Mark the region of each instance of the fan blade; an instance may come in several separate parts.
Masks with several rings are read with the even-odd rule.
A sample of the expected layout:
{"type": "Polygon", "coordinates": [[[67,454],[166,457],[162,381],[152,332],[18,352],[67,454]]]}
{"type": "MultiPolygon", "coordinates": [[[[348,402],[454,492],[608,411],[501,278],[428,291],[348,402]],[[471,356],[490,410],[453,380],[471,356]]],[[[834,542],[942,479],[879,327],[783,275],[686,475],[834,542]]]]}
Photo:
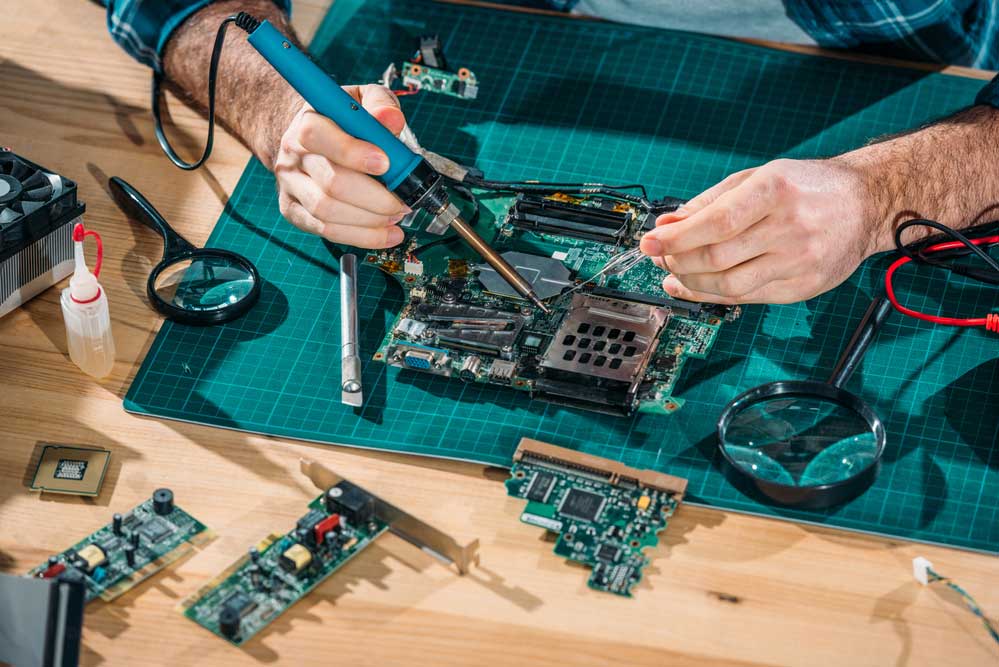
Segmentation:
{"type": "Polygon", "coordinates": [[[23,181],[32,173],[32,169],[19,160],[15,160],[12,164],[10,174],[19,180],[23,181]]]}
{"type": "Polygon", "coordinates": [[[50,199],[53,191],[50,184],[46,183],[44,186],[30,190],[23,191],[22,198],[28,200],[46,202],[50,199]]]}
{"type": "Polygon", "coordinates": [[[46,185],[51,185],[45,174],[40,171],[34,171],[26,178],[21,178],[21,185],[26,190],[34,189],[46,185]]]}
{"type": "Polygon", "coordinates": [[[23,213],[27,215],[44,206],[44,202],[40,202],[24,200],[19,200],[21,201],[15,202],[15,206],[19,206],[23,213]]]}
{"type": "Polygon", "coordinates": [[[10,208],[5,208],[0,211],[0,225],[3,225],[11,223],[15,221],[21,217],[21,214],[17,212],[10,208]]]}

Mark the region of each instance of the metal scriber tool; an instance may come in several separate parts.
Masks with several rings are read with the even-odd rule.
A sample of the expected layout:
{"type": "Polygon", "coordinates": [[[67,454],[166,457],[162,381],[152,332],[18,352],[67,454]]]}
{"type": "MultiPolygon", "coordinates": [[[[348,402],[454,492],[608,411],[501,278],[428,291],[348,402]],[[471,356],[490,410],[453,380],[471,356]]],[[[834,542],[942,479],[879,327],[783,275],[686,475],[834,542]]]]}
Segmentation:
{"type": "Polygon", "coordinates": [[[450,201],[441,175],[421,156],[414,152],[365,110],[313,61],[290,42],[267,20],[260,22],[241,12],[235,23],[249,34],[248,41],[315,110],[329,118],[350,135],[376,145],[386,153],[390,164],[387,172],[377,178],[412,210],[423,209],[449,225],[473,248],[523,297],[545,312],[549,312],[532,287],[515,269],[463,220],[457,208],[450,201]]]}
{"type": "Polygon", "coordinates": [[[359,330],[357,296],[357,256],[350,253],[344,253],[340,259],[340,292],[341,326],[342,389],[341,400],[344,404],[358,407],[362,405],[363,400],[361,376],[361,365],[359,353],[359,330]]]}

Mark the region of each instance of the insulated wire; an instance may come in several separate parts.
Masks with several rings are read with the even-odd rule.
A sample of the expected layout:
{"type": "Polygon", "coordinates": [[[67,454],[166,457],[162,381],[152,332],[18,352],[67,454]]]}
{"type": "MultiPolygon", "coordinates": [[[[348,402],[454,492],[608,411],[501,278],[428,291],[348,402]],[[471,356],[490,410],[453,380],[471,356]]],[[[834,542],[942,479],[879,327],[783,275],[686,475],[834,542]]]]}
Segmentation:
{"type": "Polygon", "coordinates": [[[208,79],[208,126],[206,144],[201,156],[196,162],[187,162],[180,157],[173,148],[166,137],[161,116],[163,74],[157,70],[153,75],[151,94],[151,104],[156,137],[162,149],[173,164],[181,169],[189,171],[197,169],[206,162],[212,152],[215,126],[215,105],[217,72],[224,41],[225,34],[229,24],[234,23],[248,33],[256,29],[260,22],[244,11],[224,19],[218,29],[210,60],[208,79]]]}
{"type": "MultiPolygon", "coordinates": [[[[935,221],[919,219],[905,222],[896,229],[895,236],[896,247],[902,255],[890,265],[885,275],[886,295],[896,310],[910,317],[942,325],[970,327],[982,326],[991,332],[999,333],[999,313],[989,313],[979,318],[962,318],[944,317],[925,313],[906,307],[899,302],[894,289],[893,276],[899,268],[910,262],[925,264],[942,268],[988,284],[999,285],[999,262],[977,246],[989,247],[999,243],[999,235],[981,236],[969,238],[960,232],[935,221]],[[908,246],[902,244],[901,237],[904,230],[916,226],[931,227],[956,240],[937,243],[927,239],[908,246]],[[971,269],[942,262],[925,256],[934,252],[950,258],[974,254],[988,266],[987,270],[971,269]]],[[[982,227],[975,232],[982,233],[982,227]]],[[[991,229],[992,225],[983,229],[991,229]]]]}
{"type": "Polygon", "coordinates": [[[986,630],[995,642],[999,644],[999,629],[985,614],[973,597],[960,586],[948,578],[943,576],[936,572],[931,568],[927,568],[928,582],[942,582],[960,596],[972,613],[981,619],[986,630]]]}

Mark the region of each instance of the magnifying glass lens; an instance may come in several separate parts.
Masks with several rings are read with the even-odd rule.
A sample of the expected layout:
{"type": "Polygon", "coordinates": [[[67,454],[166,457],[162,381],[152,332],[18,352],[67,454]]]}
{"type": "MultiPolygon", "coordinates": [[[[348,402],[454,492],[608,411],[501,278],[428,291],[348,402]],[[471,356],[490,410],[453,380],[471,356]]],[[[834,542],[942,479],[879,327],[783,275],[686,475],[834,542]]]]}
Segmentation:
{"type": "Polygon", "coordinates": [[[746,405],[732,417],[721,437],[721,445],[730,461],[744,473],[767,482],[800,487],[820,486],[850,479],[875,463],[880,453],[879,438],[870,421],[850,407],[820,396],[796,395],[770,396],[746,405]]]}
{"type": "Polygon", "coordinates": [[[153,290],[162,301],[177,308],[192,312],[215,311],[231,307],[249,297],[255,285],[255,278],[249,267],[232,257],[207,254],[181,258],[165,267],[156,277],[153,290]]]}

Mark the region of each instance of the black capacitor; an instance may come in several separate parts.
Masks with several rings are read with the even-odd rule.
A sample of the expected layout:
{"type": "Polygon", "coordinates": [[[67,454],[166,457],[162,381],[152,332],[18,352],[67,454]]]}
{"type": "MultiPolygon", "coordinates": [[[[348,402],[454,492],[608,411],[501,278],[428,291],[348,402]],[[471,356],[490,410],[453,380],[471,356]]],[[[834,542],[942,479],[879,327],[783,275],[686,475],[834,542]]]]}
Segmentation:
{"type": "Polygon", "coordinates": [[[161,488],[154,491],[152,498],[153,502],[153,508],[155,513],[162,516],[169,514],[174,510],[174,493],[169,489],[165,488],[161,488]]]}
{"type": "Polygon", "coordinates": [[[123,518],[120,513],[114,513],[112,519],[112,527],[114,535],[118,536],[122,536],[122,528],[123,518]]]}
{"type": "Polygon", "coordinates": [[[240,628],[240,615],[237,610],[227,606],[225,606],[220,612],[218,617],[220,633],[226,637],[233,638],[238,635],[240,628]]]}
{"type": "Polygon", "coordinates": [[[48,565],[51,566],[56,565],[59,561],[58,556],[54,555],[53,555],[48,558],[48,565]]]}
{"type": "Polygon", "coordinates": [[[130,544],[134,549],[138,549],[140,545],[140,535],[137,530],[133,530],[130,535],[130,544]]]}
{"type": "Polygon", "coordinates": [[[325,546],[326,545],[331,549],[335,548],[338,544],[337,538],[337,534],[332,530],[326,532],[323,537],[325,546]]]}
{"type": "Polygon", "coordinates": [[[123,549],[125,555],[126,561],[129,567],[135,567],[135,547],[130,544],[126,544],[123,549]]]}
{"type": "Polygon", "coordinates": [[[248,552],[250,559],[252,563],[257,564],[260,559],[260,554],[259,550],[255,547],[251,547],[248,552]]]}

